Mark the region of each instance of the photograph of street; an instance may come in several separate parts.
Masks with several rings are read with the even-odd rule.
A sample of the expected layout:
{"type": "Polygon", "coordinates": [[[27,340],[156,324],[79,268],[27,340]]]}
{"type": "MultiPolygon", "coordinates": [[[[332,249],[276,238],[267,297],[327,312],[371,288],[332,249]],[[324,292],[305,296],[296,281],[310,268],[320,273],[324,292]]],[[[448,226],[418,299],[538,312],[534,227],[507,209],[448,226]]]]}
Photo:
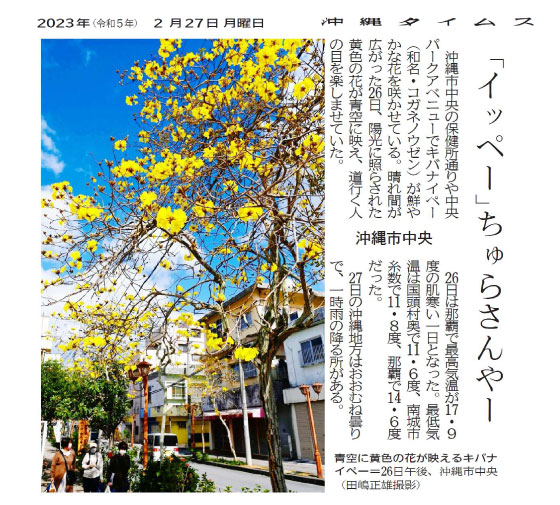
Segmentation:
{"type": "Polygon", "coordinates": [[[323,492],[325,436],[324,179],[324,41],[308,39],[219,39],[215,40],[143,39],[43,39],[41,46],[41,263],[42,273],[41,396],[42,492],[323,492]]]}

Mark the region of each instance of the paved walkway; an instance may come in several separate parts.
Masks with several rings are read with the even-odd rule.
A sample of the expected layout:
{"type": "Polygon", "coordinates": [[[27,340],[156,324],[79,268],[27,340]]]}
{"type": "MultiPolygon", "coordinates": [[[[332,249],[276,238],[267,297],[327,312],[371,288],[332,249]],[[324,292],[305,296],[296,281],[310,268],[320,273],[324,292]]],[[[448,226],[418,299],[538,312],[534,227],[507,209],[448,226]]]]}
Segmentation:
{"type": "MultiPolygon", "coordinates": [[[[314,461],[304,460],[283,460],[284,474],[292,474],[316,477],[317,473],[316,465],[314,461]]],[[[252,466],[243,466],[247,468],[254,468],[268,470],[268,460],[264,459],[257,459],[253,458],[252,466]]],[[[219,456],[224,459],[233,460],[233,457],[229,457],[219,456]]],[[[244,457],[238,457],[238,460],[245,462],[246,461],[244,457]]],[[[323,475],[324,473],[324,464],[323,466],[323,475]]],[[[215,455],[210,457],[216,457],[215,455]]]]}
{"type": "MultiPolygon", "coordinates": [[[[245,471],[241,471],[236,467],[227,466],[217,467],[199,463],[191,463],[191,466],[197,470],[200,475],[204,474],[216,484],[216,492],[224,492],[226,488],[234,492],[242,492],[244,487],[255,491],[260,488],[261,491],[270,490],[271,486],[270,477],[267,475],[256,474],[245,471]]],[[[286,481],[287,489],[292,492],[304,493],[309,492],[320,493],[324,492],[325,487],[316,483],[300,482],[287,478],[286,481]]]]}

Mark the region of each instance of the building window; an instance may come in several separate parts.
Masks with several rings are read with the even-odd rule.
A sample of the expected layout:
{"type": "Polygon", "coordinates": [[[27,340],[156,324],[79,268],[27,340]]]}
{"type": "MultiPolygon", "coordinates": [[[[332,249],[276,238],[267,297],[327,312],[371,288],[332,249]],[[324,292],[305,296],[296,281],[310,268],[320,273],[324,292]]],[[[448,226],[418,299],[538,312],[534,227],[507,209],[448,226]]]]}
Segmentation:
{"type": "MultiPolygon", "coordinates": [[[[243,366],[244,378],[246,379],[254,377],[257,377],[257,370],[255,366],[252,362],[243,362],[243,366]]],[[[234,364],[233,368],[238,376],[239,374],[239,364],[234,364]]]]}
{"type": "Polygon", "coordinates": [[[222,337],[223,333],[223,331],[222,320],[220,319],[216,321],[216,332],[218,336],[218,337],[222,337]]]}
{"type": "Polygon", "coordinates": [[[185,397],[185,384],[183,383],[178,383],[174,384],[169,384],[167,385],[168,391],[168,398],[177,399],[184,399],[185,397]]]}
{"type": "Polygon", "coordinates": [[[252,315],[249,311],[248,313],[242,315],[239,319],[239,326],[240,330],[243,330],[248,328],[253,324],[252,315]]]}
{"type": "MultiPolygon", "coordinates": [[[[200,433],[195,433],[194,435],[194,439],[195,443],[202,443],[202,434],[200,433]]],[[[209,443],[209,433],[204,433],[204,439],[205,443],[209,443]]]]}
{"type": "Polygon", "coordinates": [[[178,421],[177,424],[179,429],[186,429],[187,427],[187,422],[185,421],[178,421]]]}
{"type": "Polygon", "coordinates": [[[294,311],[290,313],[289,318],[289,326],[292,326],[298,318],[299,317],[299,313],[296,311],[294,311]]]}
{"type": "Polygon", "coordinates": [[[324,320],[325,318],[324,306],[321,306],[314,311],[314,321],[324,320]]]}
{"type": "Polygon", "coordinates": [[[301,350],[299,351],[300,361],[300,366],[309,366],[324,362],[324,348],[321,336],[300,342],[301,350]]]}

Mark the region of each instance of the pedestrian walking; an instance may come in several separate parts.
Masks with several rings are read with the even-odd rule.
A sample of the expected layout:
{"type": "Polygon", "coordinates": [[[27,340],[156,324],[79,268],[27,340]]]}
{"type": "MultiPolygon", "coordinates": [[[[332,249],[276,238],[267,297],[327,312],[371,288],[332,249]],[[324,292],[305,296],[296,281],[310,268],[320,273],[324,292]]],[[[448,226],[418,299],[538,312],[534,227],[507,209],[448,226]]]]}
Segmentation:
{"type": "Polygon", "coordinates": [[[99,492],[100,483],[103,483],[103,456],[98,451],[97,443],[93,442],[89,446],[89,450],[82,460],[83,476],[83,484],[84,492],[99,492]]]}
{"type": "Polygon", "coordinates": [[[51,466],[51,477],[57,492],[73,492],[73,486],[76,480],[76,455],[72,448],[72,444],[69,437],[63,437],[61,440],[61,449],[54,454],[51,466]]]}
{"type": "Polygon", "coordinates": [[[108,484],[111,488],[111,492],[127,492],[129,488],[128,473],[131,465],[130,456],[126,453],[128,446],[126,442],[122,441],[118,446],[119,452],[111,458],[109,465],[109,480],[108,484]]]}

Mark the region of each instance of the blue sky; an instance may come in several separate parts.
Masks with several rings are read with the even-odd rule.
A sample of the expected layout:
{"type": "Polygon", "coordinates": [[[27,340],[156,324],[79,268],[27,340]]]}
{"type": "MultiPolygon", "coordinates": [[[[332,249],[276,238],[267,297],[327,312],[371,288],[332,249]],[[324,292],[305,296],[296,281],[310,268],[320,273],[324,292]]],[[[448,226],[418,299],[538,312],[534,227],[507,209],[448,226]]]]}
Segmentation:
{"type": "MultiPolygon", "coordinates": [[[[160,46],[160,39],[135,40],[89,39],[85,40],[67,39],[43,39],[41,46],[41,86],[42,152],[41,184],[46,187],[55,182],[70,181],[74,194],[92,194],[86,183],[100,170],[97,163],[107,159],[113,159],[113,143],[109,138],[122,139],[128,134],[133,138],[139,129],[133,119],[133,114],[139,108],[126,105],[125,97],[137,93],[137,84],[133,84],[126,78],[124,87],[120,85],[120,77],[116,70],[123,71],[133,66],[135,62],[153,58],[160,46]]],[[[192,40],[183,40],[180,52],[197,51],[201,46],[212,47],[212,41],[192,40]]],[[[129,149],[126,156],[133,156],[133,150],[129,149]]]]}
{"type": "MultiPolygon", "coordinates": [[[[97,172],[96,162],[112,156],[112,143],[109,137],[122,138],[127,134],[139,131],[131,116],[134,108],[125,105],[125,97],[134,93],[135,89],[132,85],[120,86],[120,78],[116,71],[130,68],[136,60],[142,61],[156,54],[160,44],[158,39],[140,40],[83,40],[43,39],[41,46],[41,81],[42,151],[41,184],[47,185],[67,179],[72,183],[75,193],[86,192],[85,181],[97,172]]],[[[196,50],[204,41],[183,41],[183,49],[196,50]]]]}

